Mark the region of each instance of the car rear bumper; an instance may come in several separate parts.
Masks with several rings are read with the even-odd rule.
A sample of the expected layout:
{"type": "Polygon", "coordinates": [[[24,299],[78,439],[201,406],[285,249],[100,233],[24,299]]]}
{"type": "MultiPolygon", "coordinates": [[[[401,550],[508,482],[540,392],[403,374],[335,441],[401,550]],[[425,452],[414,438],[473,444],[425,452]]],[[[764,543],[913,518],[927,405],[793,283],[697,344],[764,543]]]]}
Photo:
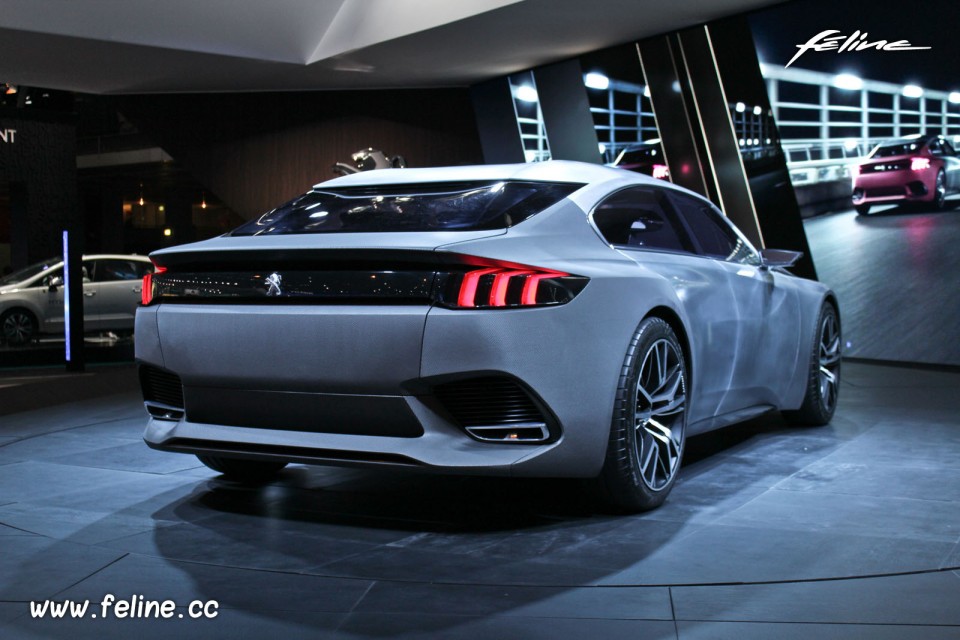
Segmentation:
{"type": "Polygon", "coordinates": [[[852,199],[854,205],[903,201],[932,201],[935,196],[935,190],[936,170],[929,169],[917,171],[905,169],[901,170],[885,172],[875,175],[861,175],[855,181],[852,199]]]}
{"type": "Polygon", "coordinates": [[[427,306],[235,305],[162,304],[139,309],[137,320],[137,358],[140,364],[176,375],[182,388],[182,408],[169,406],[175,401],[146,403],[152,415],[144,436],[149,446],[167,451],[321,464],[399,466],[454,473],[501,475],[588,477],[598,474],[604,460],[620,366],[634,328],[599,302],[608,283],[594,282],[571,303],[557,307],[489,310],[453,310],[427,306]],[[521,422],[509,422],[520,402],[539,411],[539,418],[524,414],[521,422]],[[501,420],[505,430],[482,431],[483,421],[501,420]],[[517,440],[495,440],[508,435],[513,425],[518,425],[517,440]],[[592,305],[589,327],[581,305],[592,305]],[[530,437],[542,428],[543,438],[530,437]]]}

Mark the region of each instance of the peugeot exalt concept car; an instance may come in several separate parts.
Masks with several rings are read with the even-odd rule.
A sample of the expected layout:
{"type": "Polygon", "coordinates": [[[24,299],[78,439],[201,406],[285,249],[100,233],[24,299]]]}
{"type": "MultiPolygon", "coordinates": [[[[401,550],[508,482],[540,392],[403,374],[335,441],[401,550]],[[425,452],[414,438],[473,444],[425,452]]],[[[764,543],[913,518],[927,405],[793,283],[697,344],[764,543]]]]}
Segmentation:
{"type": "Polygon", "coordinates": [[[710,202],[686,190],[636,173],[588,164],[556,161],[537,164],[373,171],[331,180],[221,237],[155,252],[156,273],[146,278],[136,326],[136,353],[149,421],[144,440],[155,449],[195,454],[212,469],[243,480],[265,478],[289,463],[398,466],[467,474],[592,478],[605,498],[622,509],[643,510],[662,504],[677,476],[686,437],[778,408],[803,425],[826,424],[836,407],[840,368],[840,330],[837,300],[827,287],[785,272],[800,254],[786,251],[756,251],[710,202]]]}

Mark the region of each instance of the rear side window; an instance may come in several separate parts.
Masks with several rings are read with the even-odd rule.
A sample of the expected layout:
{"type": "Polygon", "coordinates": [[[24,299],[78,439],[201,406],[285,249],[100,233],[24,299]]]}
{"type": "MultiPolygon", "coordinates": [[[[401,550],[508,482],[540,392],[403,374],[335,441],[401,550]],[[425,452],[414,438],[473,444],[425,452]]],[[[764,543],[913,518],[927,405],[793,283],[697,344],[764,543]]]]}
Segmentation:
{"type": "Polygon", "coordinates": [[[326,233],[445,231],[467,231],[509,228],[555,204],[582,186],[581,184],[500,181],[496,182],[442,183],[313,190],[243,225],[232,232],[233,236],[326,233]]]}
{"type": "Polygon", "coordinates": [[[646,188],[634,188],[621,191],[611,196],[602,202],[594,209],[593,220],[601,234],[608,243],[632,248],[662,250],[677,252],[693,252],[694,248],[682,226],[679,222],[661,190],[646,188]]]}
{"type": "Polygon", "coordinates": [[[742,239],[709,202],[679,193],[671,193],[670,197],[690,232],[701,254],[722,259],[728,261],[751,264],[759,264],[759,258],[751,246],[742,239]]]}

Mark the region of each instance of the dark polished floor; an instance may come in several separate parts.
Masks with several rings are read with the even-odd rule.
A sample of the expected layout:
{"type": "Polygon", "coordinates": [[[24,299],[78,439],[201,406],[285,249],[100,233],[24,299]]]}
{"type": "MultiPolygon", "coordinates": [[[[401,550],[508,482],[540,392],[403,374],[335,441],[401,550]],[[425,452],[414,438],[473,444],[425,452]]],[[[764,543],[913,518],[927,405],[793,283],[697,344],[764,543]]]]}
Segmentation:
{"type": "Polygon", "coordinates": [[[664,507],[646,515],[618,516],[597,512],[578,482],[439,477],[328,468],[291,467],[273,484],[257,489],[226,482],[188,456],[151,451],[139,439],[144,421],[131,368],[105,369],[80,377],[50,379],[44,375],[0,375],[0,404],[19,392],[43,399],[44,407],[12,413],[0,407],[0,638],[201,638],[227,637],[354,638],[856,638],[960,638],[960,374],[846,362],[840,408],[831,426],[817,429],[788,429],[776,415],[691,440],[681,479],[664,507]],[[33,619],[29,601],[91,599],[94,613],[105,595],[175,601],[181,614],[192,600],[219,602],[219,615],[212,619],[33,619]]]}
{"type": "Polygon", "coordinates": [[[858,216],[852,210],[804,220],[804,225],[819,278],[837,292],[840,302],[847,356],[877,359],[960,365],[960,250],[960,200],[951,199],[945,212],[929,212],[916,207],[878,206],[870,216],[858,216]]]}

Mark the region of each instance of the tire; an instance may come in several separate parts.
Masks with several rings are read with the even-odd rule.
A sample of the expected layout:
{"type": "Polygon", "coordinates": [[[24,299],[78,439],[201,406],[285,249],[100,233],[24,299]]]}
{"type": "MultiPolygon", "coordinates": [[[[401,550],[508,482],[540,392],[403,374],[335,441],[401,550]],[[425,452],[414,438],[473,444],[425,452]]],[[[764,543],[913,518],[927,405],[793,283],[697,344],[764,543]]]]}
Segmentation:
{"type": "Polygon", "coordinates": [[[215,456],[198,455],[197,458],[205,465],[211,469],[221,473],[229,479],[247,483],[259,483],[269,481],[281,470],[285,467],[287,463],[240,459],[215,456]]]}
{"type": "Polygon", "coordinates": [[[944,209],[946,204],[946,180],[945,173],[941,168],[937,174],[934,187],[934,196],[933,203],[935,210],[940,211],[944,209]]]}
{"type": "Polygon", "coordinates": [[[670,493],[678,474],[685,444],[687,370],[681,345],[670,325],[660,318],[650,317],[640,323],[625,355],[614,404],[613,417],[606,459],[598,481],[605,501],[618,510],[633,512],[650,510],[661,505],[670,493]]]}
{"type": "Polygon", "coordinates": [[[17,308],[6,311],[0,318],[0,335],[8,345],[17,346],[28,344],[34,340],[38,331],[38,324],[34,315],[26,309],[17,308]]]}
{"type": "Polygon", "coordinates": [[[855,205],[855,210],[858,215],[866,216],[869,215],[869,210],[870,212],[871,205],[867,204],[855,205]]]}
{"type": "Polygon", "coordinates": [[[808,367],[807,389],[802,406],[798,410],[783,412],[785,417],[792,425],[821,426],[830,422],[836,409],[839,389],[841,368],[841,335],[839,317],[836,309],[832,303],[824,302],[819,314],[808,367]]]}

